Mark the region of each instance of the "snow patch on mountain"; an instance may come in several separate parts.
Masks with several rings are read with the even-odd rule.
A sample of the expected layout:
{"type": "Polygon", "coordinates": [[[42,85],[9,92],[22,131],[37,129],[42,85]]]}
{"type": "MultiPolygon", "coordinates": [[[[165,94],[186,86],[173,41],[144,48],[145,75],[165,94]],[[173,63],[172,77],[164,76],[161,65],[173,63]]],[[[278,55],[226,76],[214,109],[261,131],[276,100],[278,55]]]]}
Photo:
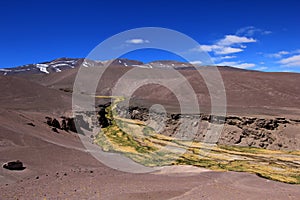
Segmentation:
{"type": "Polygon", "coordinates": [[[37,74],[42,73],[47,74],[56,73],[75,68],[82,66],[83,67],[103,67],[108,65],[108,64],[116,66],[133,67],[145,68],[152,69],[150,68],[171,69],[189,69],[194,66],[189,63],[180,62],[176,61],[164,61],[164,60],[145,63],[139,61],[122,58],[115,59],[109,60],[105,60],[99,61],[101,60],[80,59],[64,58],[60,58],[47,62],[40,63],[34,64],[29,64],[14,68],[0,69],[0,75],[10,75],[22,73],[28,73],[37,74]]]}
{"type": "Polygon", "coordinates": [[[36,64],[36,67],[39,68],[39,69],[41,72],[49,74],[49,71],[47,71],[47,68],[50,66],[46,64],[36,64]]]}
{"type": "Polygon", "coordinates": [[[13,71],[12,70],[1,68],[0,71],[7,72],[13,71]]]}

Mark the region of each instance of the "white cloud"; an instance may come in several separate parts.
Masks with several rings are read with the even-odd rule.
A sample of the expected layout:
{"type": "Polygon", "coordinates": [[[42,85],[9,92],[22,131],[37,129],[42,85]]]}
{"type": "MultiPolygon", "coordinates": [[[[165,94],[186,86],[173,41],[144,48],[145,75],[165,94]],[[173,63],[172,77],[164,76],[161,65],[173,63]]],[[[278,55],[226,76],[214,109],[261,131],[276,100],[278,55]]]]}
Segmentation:
{"type": "Polygon", "coordinates": [[[246,26],[248,27],[244,27],[237,30],[236,34],[239,35],[244,35],[251,36],[255,34],[253,33],[257,32],[257,30],[254,26],[246,26]]]}
{"type": "Polygon", "coordinates": [[[255,68],[255,70],[262,71],[267,70],[269,68],[264,66],[262,67],[255,68]]]}
{"type": "Polygon", "coordinates": [[[264,35],[268,35],[272,33],[271,31],[265,30],[260,29],[253,26],[248,26],[246,27],[240,28],[236,33],[236,35],[251,36],[252,36],[258,33],[259,34],[264,35]]]}
{"type": "Polygon", "coordinates": [[[196,50],[204,51],[209,52],[211,52],[220,47],[217,45],[200,45],[200,48],[196,48],[196,50]]]}
{"type": "Polygon", "coordinates": [[[212,57],[211,59],[215,62],[223,60],[226,60],[236,58],[236,56],[232,55],[231,56],[228,55],[224,56],[212,57]]]}
{"type": "Polygon", "coordinates": [[[246,69],[251,68],[257,66],[253,63],[242,63],[237,65],[233,66],[235,67],[243,69],[246,69]]]}
{"type": "Polygon", "coordinates": [[[234,35],[226,35],[224,39],[221,40],[216,44],[224,46],[228,46],[236,44],[249,43],[256,42],[256,40],[252,38],[242,37],[234,35]]]}
{"type": "Polygon", "coordinates": [[[287,51],[279,51],[279,52],[271,54],[267,54],[267,57],[274,58],[280,58],[284,55],[287,55],[291,53],[287,51]]]}
{"type": "Polygon", "coordinates": [[[240,52],[244,51],[244,49],[248,46],[242,45],[246,43],[251,43],[256,42],[256,40],[252,38],[242,37],[234,35],[226,35],[224,38],[218,41],[211,45],[199,45],[201,46],[194,49],[194,50],[210,52],[213,52],[214,54],[221,55],[231,54],[240,52]]]}
{"type": "Polygon", "coordinates": [[[220,55],[220,54],[222,55],[236,53],[241,52],[244,50],[240,48],[228,47],[223,47],[215,50],[215,53],[220,55]]]}
{"type": "Polygon", "coordinates": [[[244,63],[232,61],[233,62],[222,62],[215,65],[220,66],[230,66],[238,68],[245,69],[251,68],[257,66],[253,63],[244,63]]]}
{"type": "Polygon", "coordinates": [[[191,61],[190,63],[193,65],[201,65],[202,63],[203,62],[196,60],[198,61],[191,61]]]}
{"type": "Polygon", "coordinates": [[[280,72],[293,72],[290,70],[283,70],[280,72]]]}
{"type": "Polygon", "coordinates": [[[296,55],[283,59],[282,59],[278,62],[284,66],[289,67],[300,67],[300,55],[296,55]]]}
{"type": "Polygon", "coordinates": [[[292,52],[293,53],[297,54],[300,53],[300,49],[298,49],[292,52]]]}
{"type": "Polygon", "coordinates": [[[238,57],[233,55],[231,56],[224,56],[218,57],[222,60],[227,59],[232,59],[238,57]]]}
{"type": "Polygon", "coordinates": [[[214,52],[215,54],[222,55],[235,53],[243,51],[243,49],[239,48],[226,46],[216,45],[201,45],[199,49],[197,50],[200,50],[210,52],[214,52]]]}
{"type": "Polygon", "coordinates": [[[263,35],[267,35],[272,34],[272,31],[262,31],[261,34],[263,35]]]}
{"type": "Polygon", "coordinates": [[[134,39],[126,40],[126,43],[133,44],[139,44],[150,43],[150,41],[148,40],[137,38],[134,39]]]}

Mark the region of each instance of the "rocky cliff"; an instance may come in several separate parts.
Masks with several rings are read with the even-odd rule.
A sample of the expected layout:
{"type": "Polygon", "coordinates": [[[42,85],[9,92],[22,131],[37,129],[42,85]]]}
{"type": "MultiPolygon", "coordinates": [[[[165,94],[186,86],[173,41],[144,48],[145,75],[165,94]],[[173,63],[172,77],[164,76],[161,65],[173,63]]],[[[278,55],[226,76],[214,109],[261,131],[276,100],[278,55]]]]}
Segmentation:
{"type": "Polygon", "coordinates": [[[118,116],[126,118],[133,119],[145,122],[149,126],[156,130],[163,135],[173,136],[176,130],[178,130],[181,125],[182,121],[188,121],[191,127],[198,127],[193,140],[202,141],[210,128],[212,124],[224,124],[223,130],[217,144],[236,145],[254,147],[277,150],[297,150],[300,144],[300,140],[296,136],[300,131],[300,120],[296,119],[290,119],[282,117],[268,117],[264,116],[260,117],[238,116],[231,116],[221,117],[202,114],[196,115],[186,115],[170,113],[161,113],[153,111],[149,114],[149,109],[143,107],[131,106],[127,110],[118,105],[117,110],[118,116]]]}

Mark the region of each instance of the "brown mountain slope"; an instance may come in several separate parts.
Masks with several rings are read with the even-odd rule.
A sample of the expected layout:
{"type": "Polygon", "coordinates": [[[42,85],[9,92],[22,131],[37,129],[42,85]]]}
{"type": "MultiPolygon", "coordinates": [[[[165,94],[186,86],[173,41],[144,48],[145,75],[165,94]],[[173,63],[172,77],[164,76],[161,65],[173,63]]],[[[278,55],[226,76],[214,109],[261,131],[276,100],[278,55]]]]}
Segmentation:
{"type": "Polygon", "coordinates": [[[48,111],[63,110],[65,111],[70,110],[70,94],[69,97],[66,93],[40,85],[40,84],[16,77],[6,76],[0,76],[0,86],[1,84],[0,91],[1,95],[0,100],[0,108],[19,110],[41,111],[46,110],[48,111]]]}
{"type": "MultiPolygon", "coordinates": [[[[296,199],[300,195],[298,186],[285,184],[260,178],[251,174],[231,172],[215,172],[199,169],[189,174],[187,168],[179,166],[176,174],[171,170],[158,174],[136,174],[124,173],[110,168],[95,160],[83,147],[76,134],[63,131],[53,132],[50,127],[45,124],[45,116],[58,117],[71,109],[71,100],[70,93],[56,90],[65,87],[72,87],[76,71],[71,68],[65,72],[47,75],[24,77],[30,80],[13,77],[0,77],[0,165],[8,161],[20,159],[26,168],[22,171],[9,171],[1,167],[0,172],[0,199],[126,199],[250,199],[296,199]]],[[[255,87],[247,87],[249,82],[238,78],[243,77],[250,82],[253,71],[242,75],[234,70],[234,74],[222,72],[229,80],[224,79],[230,90],[230,95],[237,94],[236,98],[228,101],[232,104],[240,102],[237,106],[239,108],[248,104],[259,105],[250,101],[244,101],[246,97],[236,100],[240,92],[246,95],[247,91],[258,92],[255,87]],[[234,76],[241,82],[234,91],[234,76]]],[[[296,101],[300,94],[296,92],[293,99],[293,91],[287,90],[300,80],[298,75],[279,75],[281,81],[288,79],[287,86],[280,86],[276,87],[272,84],[277,80],[267,76],[266,88],[271,87],[271,91],[279,91],[283,100],[289,100],[287,107],[291,108],[298,107],[296,101]]],[[[131,68],[111,68],[99,86],[99,93],[109,93],[108,89],[125,72],[131,68]]],[[[141,87],[140,97],[151,99],[155,97],[162,102],[166,99],[174,102],[172,95],[161,90],[155,91],[155,86],[150,93],[141,87]]],[[[193,83],[197,94],[206,94],[204,84],[199,84],[201,79],[195,78],[192,71],[182,71],[193,83]]],[[[254,85],[263,80],[253,77],[254,85]]],[[[263,72],[259,77],[265,81],[266,76],[263,72]]],[[[258,98],[259,102],[268,103],[264,98],[258,98]]],[[[274,105],[278,107],[285,103],[279,101],[274,105]]],[[[269,100],[277,97],[267,96],[269,100]]]]}
{"type": "MultiPolygon", "coordinates": [[[[271,73],[243,70],[225,67],[218,67],[224,82],[226,92],[228,113],[233,114],[246,114],[257,115],[261,114],[276,115],[300,115],[300,110],[299,100],[300,98],[300,74],[296,73],[271,73]]],[[[74,81],[77,74],[78,68],[63,71],[59,73],[32,75],[23,77],[43,85],[51,88],[72,90],[74,81]]],[[[167,89],[157,85],[151,85],[142,87],[136,91],[135,95],[136,99],[143,99],[152,102],[160,102],[170,104],[176,104],[177,101],[173,94],[167,89]]],[[[206,85],[200,75],[193,70],[179,70],[191,84],[194,89],[197,96],[202,107],[201,109],[205,111],[210,105],[210,97],[206,85]]],[[[104,74],[99,83],[97,91],[98,95],[109,95],[111,90],[117,81],[127,72],[133,67],[111,66],[104,74]]],[[[160,72],[167,74],[169,70],[161,69],[160,72]]],[[[209,70],[207,67],[199,70],[209,70]]],[[[146,74],[148,69],[142,69],[146,74]]],[[[132,78],[133,83],[136,78],[132,78]]]]}

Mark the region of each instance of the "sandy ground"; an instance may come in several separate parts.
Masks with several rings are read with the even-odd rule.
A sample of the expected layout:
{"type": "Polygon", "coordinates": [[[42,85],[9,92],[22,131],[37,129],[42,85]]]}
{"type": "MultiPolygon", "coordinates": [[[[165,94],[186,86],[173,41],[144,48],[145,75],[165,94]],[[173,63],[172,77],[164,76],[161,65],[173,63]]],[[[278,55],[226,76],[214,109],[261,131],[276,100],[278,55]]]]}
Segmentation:
{"type": "Polygon", "coordinates": [[[300,195],[300,187],[296,185],[291,185],[267,180],[251,174],[232,172],[215,172],[205,169],[188,166],[175,166],[158,168],[159,170],[153,173],[141,174],[126,173],[114,170],[104,165],[86,152],[77,136],[73,134],[64,132],[56,133],[49,131],[44,123],[38,120],[41,114],[24,112],[14,112],[1,117],[1,135],[0,160],[1,165],[6,161],[19,159],[24,162],[26,169],[22,171],[11,171],[1,168],[0,173],[0,199],[297,199],[300,195]],[[34,121],[35,127],[23,125],[29,119],[34,121]],[[14,124],[4,122],[10,122],[10,117],[19,122],[14,124]]]}
{"type": "MultiPolygon", "coordinates": [[[[106,166],[87,153],[81,142],[76,134],[64,132],[55,133],[45,123],[45,116],[58,117],[70,110],[70,97],[62,92],[22,80],[2,77],[0,81],[1,86],[0,109],[0,165],[12,160],[21,160],[27,169],[20,171],[10,171],[0,167],[0,199],[112,199],[216,199],[299,199],[300,193],[300,186],[276,182],[261,178],[253,174],[230,172],[215,172],[188,166],[182,167],[165,167],[156,173],[134,174],[117,171],[106,166]],[[27,125],[32,122],[35,126],[27,125]]],[[[292,99],[289,106],[294,107],[296,94],[291,90],[288,97],[292,99]]],[[[246,87],[248,83],[244,82],[241,87],[245,87],[245,93],[249,92],[246,87]]],[[[296,82],[299,77],[291,74],[296,82]]],[[[283,91],[288,88],[278,88],[283,91]]],[[[231,98],[236,98],[233,94],[231,98]]],[[[283,99],[278,99],[279,103],[283,99]]]]}

